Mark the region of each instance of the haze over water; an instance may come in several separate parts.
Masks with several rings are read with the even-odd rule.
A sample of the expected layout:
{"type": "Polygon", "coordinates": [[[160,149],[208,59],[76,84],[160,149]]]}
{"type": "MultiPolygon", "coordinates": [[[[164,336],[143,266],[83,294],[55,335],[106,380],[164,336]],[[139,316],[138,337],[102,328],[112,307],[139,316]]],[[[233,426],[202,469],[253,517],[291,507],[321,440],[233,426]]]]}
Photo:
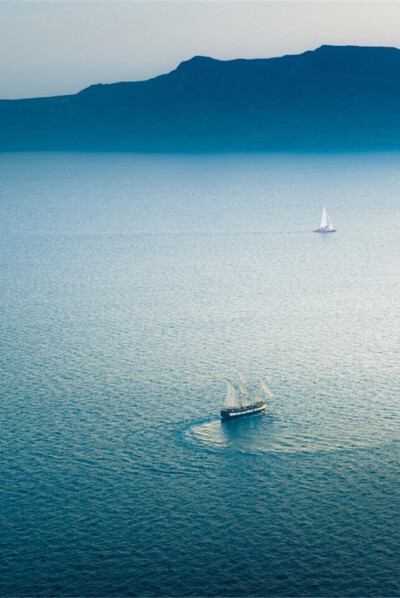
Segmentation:
{"type": "Polygon", "coordinates": [[[0,299],[2,398],[0,409],[2,436],[0,593],[9,596],[289,596],[391,596],[400,594],[399,524],[399,362],[400,154],[286,155],[177,155],[61,154],[4,154],[1,161],[0,240],[2,261],[0,299]],[[218,416],[225,392],[224,380],[243,373],[256,382],[264,376],[276,394],[265,415],[222,424],[218,416]],[[312,234],[326,205],[338,233],[330,235],[312,234]]]}

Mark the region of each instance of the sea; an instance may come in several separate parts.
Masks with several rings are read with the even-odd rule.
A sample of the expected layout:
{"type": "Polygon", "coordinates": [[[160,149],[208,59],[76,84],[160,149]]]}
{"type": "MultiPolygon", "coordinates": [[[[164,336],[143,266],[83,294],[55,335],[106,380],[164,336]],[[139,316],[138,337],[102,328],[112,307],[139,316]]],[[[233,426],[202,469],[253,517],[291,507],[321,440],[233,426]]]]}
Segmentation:
{"type": "Polygon", "coordinates": [[[5,597],[93,597],[124,596],[147,597],[331,597],[400,596],[400,370],[400,153],[143,155],[124,153],[9,153],[0,157],[0,370],[1,374],[0,433],[0,594],[5,597]],[[243,374],[259,393],[261,376],[275,392],[264,414],[230,422],[219,421],[227,380],[235,380],[243,374]],[[314,234],[326,206],[337,232],[329,235],[314,234]]]}

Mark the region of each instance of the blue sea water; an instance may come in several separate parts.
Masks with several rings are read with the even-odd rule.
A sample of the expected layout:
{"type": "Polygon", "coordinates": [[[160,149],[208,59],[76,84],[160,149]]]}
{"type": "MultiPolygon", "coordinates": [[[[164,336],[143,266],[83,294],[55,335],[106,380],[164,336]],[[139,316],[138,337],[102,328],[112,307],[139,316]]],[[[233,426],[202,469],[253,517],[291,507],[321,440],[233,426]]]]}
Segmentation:
{"type": "Polygon", "coordinates": [[[0,302],[1,366],[0,593],[5,596],[400,596],[399,345],[400,293],[400,154],[159,156],[155,154],[3,154],[0,161],[0,237],[1,255],[0,302]],[[263,375],[276,393],[264,415],[222,424],[218,417],[225,390],[224,380],[243,373],[256,382],[263,375]],[[338,233],[331,235],[312,234],[326,204],[338,233]]]}

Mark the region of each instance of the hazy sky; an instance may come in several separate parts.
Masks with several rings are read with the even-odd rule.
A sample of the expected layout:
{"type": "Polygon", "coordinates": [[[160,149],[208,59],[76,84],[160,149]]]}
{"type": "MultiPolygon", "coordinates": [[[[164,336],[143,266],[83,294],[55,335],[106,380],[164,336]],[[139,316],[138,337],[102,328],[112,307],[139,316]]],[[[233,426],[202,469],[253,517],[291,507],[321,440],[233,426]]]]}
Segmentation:
{"type": "Polygon", "coordinates": [[[172,70],[181,62],[197,54],[206,55],[221,59],[267,57],[298,53],[326,44],[346,44],[400,46],[400,1],[330,0],[122,0],[0,0],[0,98],[30,97],[73,93],[93,83],[145,79],[172,70]]]}

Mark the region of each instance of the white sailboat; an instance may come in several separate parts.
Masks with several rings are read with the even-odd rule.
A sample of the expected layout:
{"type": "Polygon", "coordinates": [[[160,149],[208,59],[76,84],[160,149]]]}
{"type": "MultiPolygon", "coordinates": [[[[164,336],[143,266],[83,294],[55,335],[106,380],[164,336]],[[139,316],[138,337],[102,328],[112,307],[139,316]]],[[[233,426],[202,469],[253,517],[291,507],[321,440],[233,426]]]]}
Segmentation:
{"type": "MultiPolygon", "coordinates": [[[[221,411],[221,416],[222,420],[234,419],[238,417],[264,412],[266,405],[266,401],[259,396],[249,385],[246,379],[240,375],[237,385],[227,380],[227,392],[225,402],[221,411]]],[[[261,378],[261,386],[265,394],[269,397],[274,397],[273,393],[266,383],[261,378]]]]}
{"type": "Polygon", "coordinates": [[[327,211],[326,207],[324,207],[323,210],[322,214],[320,227],[314,230],[313,232],[324,233],[332,233],[337,231],[333,228],[333,227],[331,219],[327,211]]]}

